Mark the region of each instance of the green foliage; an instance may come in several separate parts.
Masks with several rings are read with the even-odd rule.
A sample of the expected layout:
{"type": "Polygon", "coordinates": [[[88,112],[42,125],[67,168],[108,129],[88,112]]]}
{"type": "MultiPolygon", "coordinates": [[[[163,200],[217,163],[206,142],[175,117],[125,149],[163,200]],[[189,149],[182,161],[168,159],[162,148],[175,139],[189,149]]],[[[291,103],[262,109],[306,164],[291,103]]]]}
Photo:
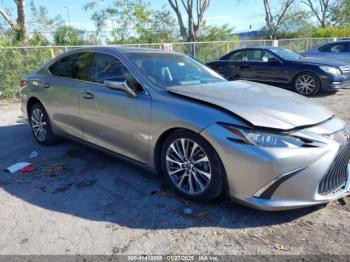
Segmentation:
{"type": "Polygon", "coordinates": [[[54,43],[57,45],[64,45],[62,46],[68,45],[72,45],[72,46],[76,45],[80,45],[84,44],[84,31],[77,29],[71,26],[68,26],[64,25],[59,27],[56,31],[54,35],[54,43]]]}
{"type": "Polygon", "coordinates": [[[133,43],[144,43],[167,42],[175,40],[174,32],[176,26],[176,22],[169,11],[164,8],[160,10],[155,10],[150,7],[150,3],[142,0],[123,0],[119,1],[113,1],[111,5],[106,8],[98,9],[98,2],[90,2],[84,6],[84,10],[95,10],[91,18],[95,23],[97,29],[97,33],[107,26],[107,20],[109,29],[112,28],[113,32],[112,33],[113,39],[110,43],[118,44],[133,43]]]}
{"type": "Polygon", "coordinates": [[[204,26],[200,37],[200,41],[219,41],[223,40],[228,41],[233,40],[233,28],[231,27],[227,24],[224,25],[220,27],[218,26],[204,26]]]}
{"type": "Polygon", "coordinates": [[[314,28],[311,35],[313,37],[349,37],[350,35],[350,27],[345,27],[329,26],[331,27],[323,28],[314,28]]]}
{"type": "Polygon", "coordinates": [[[339,26],[350,26],[350,0],[340,0],[332,9],[332,22],[339,26]]]}
{"type": "Polygon", "coordinates": [[[0,64],[0,90],[4,92],[1,97],[8,98],[12,98],[18,95],[20,88],[20,80],[37,69],[50,58],[50,50],[47,48],[43,49],[19,48],[0,48],[0,61],[2,61],[0,64]]]}
{"type": "Polygon", "coordinates": [[[28,41],[28,44],[31,46],[45,46],[49,45],[49,41],[48,40],[41,32],[35,31],[34,31],[28,41]]]}
{"type": "Polygon", "coordinates": [[[42,6],[37,7],[34,2],[34,0],[32,0],[30,3],[31,16],[29,20],[31,30],[33,30],[37,32],[41,32],[54,31],[55,29],[63,24],[63,20],[61,16],[59,15],[52,17],[49,16],[48,10],[46,7],[42,6]]]}
{"type": "Polygon", "coordinates": [[[176,29],[176,22],[172,15],[170,11],[163,8],[164,9],[158,10],[150,10],[150,15],[147,19],[144,25],[138,28],[138,38],[137,42],[142,43],[163,43],[177,41],[177,37],[174,33],[176,29]]]}

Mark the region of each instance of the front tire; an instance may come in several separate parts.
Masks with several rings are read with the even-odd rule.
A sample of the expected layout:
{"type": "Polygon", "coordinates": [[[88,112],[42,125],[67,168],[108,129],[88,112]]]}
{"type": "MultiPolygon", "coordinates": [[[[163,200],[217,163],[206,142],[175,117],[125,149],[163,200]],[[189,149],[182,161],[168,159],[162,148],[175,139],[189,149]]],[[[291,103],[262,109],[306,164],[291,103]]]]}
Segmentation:
{"type": "Polygon", "coordinates": [[[38,143],[44,145],[48,145],[53,144],[57,141],[57,137],[53,134],[50,122],[48,115],[46,111],[42,105],[38,103],[35,103],[30,109],[30,115],[29,113],[30,120],[30,124],[35,138],[38,143]]]}
{"type": "Polygon", "coordinates": [[[223,192],[225,179],[224,169],[217,154],[210,144],[205,139],[198,135],[189,131],[176,131],[167,138],[162,148],[161,155],[161,164],[162,170],[168,182],[175,191],[182,196],[190,200],[206,202],[215,198],[223,192]]]}
{"type": "Polygon", "coordinates": [[[294,81],[294,88],[297,93],[305,96],[309,96],[314,95],[318,93],[320,89],[320,81],[318,77],[315,74],[307,72],[304,72],[297,75],[294,81]]]}

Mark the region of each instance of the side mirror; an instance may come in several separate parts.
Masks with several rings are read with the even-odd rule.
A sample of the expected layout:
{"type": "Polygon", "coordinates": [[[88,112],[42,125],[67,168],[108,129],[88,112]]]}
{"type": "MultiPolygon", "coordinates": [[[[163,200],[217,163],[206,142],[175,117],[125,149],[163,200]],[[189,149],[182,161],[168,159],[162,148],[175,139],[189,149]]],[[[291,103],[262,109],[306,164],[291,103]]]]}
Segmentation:
{"type": "Polygon", "coordinates": [[[125,81],[123,82],[117,81],[113,81],[105,80],[104,83],[105,86],[112,89],[119,90],[123,91],[128,94],[129,97],[135,97],[137,96],[135,92],[131,89],[125,81]]]}
{"type": "Polygon", "coordinates": [[[268,59],[268,63],[274,65],[280,64],[280,62],[277,58],[273,57],[272,57],[268,59]]]}

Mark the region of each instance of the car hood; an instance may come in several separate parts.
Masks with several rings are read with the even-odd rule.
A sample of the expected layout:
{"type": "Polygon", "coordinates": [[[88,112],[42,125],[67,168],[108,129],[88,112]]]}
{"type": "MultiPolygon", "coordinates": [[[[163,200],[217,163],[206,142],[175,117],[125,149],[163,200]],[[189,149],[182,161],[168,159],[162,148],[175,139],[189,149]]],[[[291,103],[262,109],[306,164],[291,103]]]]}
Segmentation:
{"type": "Polygon", "coordinates": [[[240,117],[257,127],[270,128],[284,130],[288,130],[317,124],[326,120],[332,117],[333,113],[321,106],[308,102],[306,98],[288,91],[278,88],[253,82],[240,80],[238,81],[226,82],[198,85],[181,86],[167,87],[167,91],[180,95],[209,103],[227,110],[240,117]]]}
{"type": "Polygon", "coordinates": [[[308,64],[319,65],[323,65],[336,67],[340,68],[339,67],[349,64],[338,60],[329,59],[322,57],[315,57],[307,56],[292,62],[308,64]]]}

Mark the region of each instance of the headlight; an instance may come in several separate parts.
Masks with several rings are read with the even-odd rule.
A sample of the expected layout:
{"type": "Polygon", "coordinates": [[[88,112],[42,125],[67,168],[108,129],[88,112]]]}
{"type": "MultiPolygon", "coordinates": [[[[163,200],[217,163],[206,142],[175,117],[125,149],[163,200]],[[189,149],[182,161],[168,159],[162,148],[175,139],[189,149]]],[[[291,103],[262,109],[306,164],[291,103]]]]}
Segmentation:
{"type": "Polygon", "coordinates": [[[321,66],[320,69],[326,72],[335,76],[341,75],[342,73],[338,68],[326,66],[321,66]]]}
{"type": "Polygon", "coordinates": [[[306,144],[306,142],[296,137],[290,136],[291,135],[275,134],[271,133],[240,129],[230,125],[220,123],[220,125],[230,131],[233,135],[232,140],[239,140],[248,144],[264,147],[280,147],[295,148],[300,147],[306,144]]]}

